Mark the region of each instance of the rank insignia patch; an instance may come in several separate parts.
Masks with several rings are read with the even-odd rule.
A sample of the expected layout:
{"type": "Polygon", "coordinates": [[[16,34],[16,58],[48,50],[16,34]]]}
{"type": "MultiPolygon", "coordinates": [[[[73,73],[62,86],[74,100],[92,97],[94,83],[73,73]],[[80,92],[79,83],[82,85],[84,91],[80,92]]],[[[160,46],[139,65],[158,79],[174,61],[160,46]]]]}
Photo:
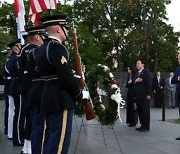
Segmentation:
{"type": "Polygon", "coordinates": [[[63,56],[62,55],[61,62],[62,64],[67,63],[67,61],[65,57],[63,56]]]}

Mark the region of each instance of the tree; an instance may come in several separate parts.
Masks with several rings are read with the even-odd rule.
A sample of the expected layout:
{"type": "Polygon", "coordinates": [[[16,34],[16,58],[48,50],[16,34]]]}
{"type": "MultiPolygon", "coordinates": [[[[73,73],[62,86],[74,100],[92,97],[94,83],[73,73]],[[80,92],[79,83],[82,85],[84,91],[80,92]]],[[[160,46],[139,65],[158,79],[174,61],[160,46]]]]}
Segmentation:
{"type": "Polygon", "coordinates": [[[109,67],[113,69],[117,64],[116,70],[121,70],[125,69],[128,63],[135,64],[135,61],[139,58],[145,59],[148,68],[152,71],[159,69],[163,71],[171,70],[174,66],[173,60],[177,51],[178,47],[178,41],[179,33],[173,32],[173,28],[169,25],[164,22],[167,18],[166,15],[166,7],[164,7],[172,1],[168,0],[158,0],[160,1],[152,0],[153,1],[145,0],[94,0],[90,1],[86,0],[77,0],[75,3],[75,11],[78,21],[83,24],[89,27],[89,30],[92,34],[97,43],[101,45],[101,49],[103,52],[103,56],[106,63],[109,67]],[[166,63],[166,66],[161,64],[166,63]],[[171,60],[168,58],[172,58],[171,60]]]}

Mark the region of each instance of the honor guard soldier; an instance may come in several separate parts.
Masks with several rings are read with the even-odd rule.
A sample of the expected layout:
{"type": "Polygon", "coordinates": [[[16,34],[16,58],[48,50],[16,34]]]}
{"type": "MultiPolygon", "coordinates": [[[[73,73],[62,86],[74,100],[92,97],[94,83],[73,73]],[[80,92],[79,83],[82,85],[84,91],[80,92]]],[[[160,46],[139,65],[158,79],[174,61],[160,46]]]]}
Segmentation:
{"type": "MultiPolygon", "coordinates": [[[[31,58],[35,56],[35,49],[36,51],[38,47],[42,45],[45,38],[45,30],[40,26],[36,26],[38,27],[31,27],[27,29],[26,30],[27,34],[25,40],[25,41],[28,40],[28,44],[23,48],[22,49],[20,59],[22,66],[23,71],[24,69],[24,83],[26,83],[25,86],[23,86],[27,99],[26,112],[26,118],[25,135],[24,146],[22,150],[22,153],[25,154],[31,154],[31,143],[32,145],[32,153],[42,153],[40,152],[36,152],[39,150],[37,149],[34,150],[34,146],[38,146],[33,143],[38,144],[39,142],[37,141],[41,140],[42,136],[37,136],[40,134],[34,126],[34,115],[30,115],[32,114],[30,112],[31,107],[35,104],[37,104],[38,96],[41,94],[38,94],[40,90],[39,88],[37,92],[32,94],[33,90],[34,92],[34,84],[32,84],[32,79],[36,78],[35,77],[34,75],[36,72],[34,65],[32,65],[31,58]],[[38,132],[39,134],[34,137],[34,134],[37,134],[38,132]],[[32,120],[31,117],[31,116],[32,116],[32,120]]],[[[43,134],[44,123],[44,119],[43,117],[42,132],[43,134]]],[[[41,120],[38,116],[38,119],[35,121],[41,121],[41,120]]],[[[40,144],[42,144],[42,142],[40,142],[40,144]]]]}
{"type": "Polygon", "coordinates": [[[14,146],[18,146],[23,145],[24,126],[24,117],[22,109],[23,109],[22,99],[21,92],[21,77],[22,75],[17,62],[17,54],[19,53],[21,48],[20,39],[17,39],[8,44],[8,46],[11,50],[12,52],[9,58],[8,65],[7,63],[7,68],[9,71],[10,76],[11,78],[11,82],[9,90],[10,95],[12,96],[14,100],[15,112],[14,118],[13,121],[13,144],[14,146]]]}
{"type": "MultiPolygon", "coordinates": [[[[5,95],[7,92],[8,100],[8,128],[7,135],[9,140],[10,138],[10,141],[13,137],[13,125],[14,113],[15,115],[14,111],[15,107],[14,104],[14,100],[12,96],[10,94],[10,90],[11,78],[9,72],[8,67],[7,67],[9,62],[9,56],[8,58],[5,63],[4,68],[4,74],[7,80],[7,83],[6,81],[4,89],[5,95]]],[[[9,55],[10,57],[11,52],[12,52],[9,47],[7,47],[8,53],[9,51],[9,55]]]]}
{"type": "Polygon", "coordinates": [[[66,15],[62,14],[60,15],[48,16],[41,19],[46,30],[48,34],[48,41],[39,48],[36,56],[36,60],[37,66],[42,76],[41,78],[45,80],[43,89],[41,95],[41,112],[45,114],[46,128],[45,135],[45,139],[43,143],[43,154],[55,154],[59,153],[63,154],[67,154],[69,147],[71,134],[72,124],[73,109],[75,109],[76,105],[75,100],[82,98],[82,93],[79,87],[79,84],[77,80],[74,76],[70,67],[69,60],[69,53],[65,46],[61,43],[67,39],[68,32],[68,28],[66,20],[66,15]]]}
{"type": "MultiPolygon", "coordinates": [[[[7,66],[6,66],[9,60],[9,55],[10,57],[11,52],[10,48],[8,48],[0,52],[7,57],[4,65],[3,75],[4,73],[3,78],[5,82],[4,85],[4,91],[5,105],[4,120],[4,134],[8,134],[8,117],[9,99],[8,97],[9,93],[9,87],[10,83],[11,79],[10,81],[9,71],[7,70],[7,66]]],[[[12,122],[11,124],[11,135],[12,133],[12,122]]],[[[12,134],[11,137],[12,139],[12,134]]]]}

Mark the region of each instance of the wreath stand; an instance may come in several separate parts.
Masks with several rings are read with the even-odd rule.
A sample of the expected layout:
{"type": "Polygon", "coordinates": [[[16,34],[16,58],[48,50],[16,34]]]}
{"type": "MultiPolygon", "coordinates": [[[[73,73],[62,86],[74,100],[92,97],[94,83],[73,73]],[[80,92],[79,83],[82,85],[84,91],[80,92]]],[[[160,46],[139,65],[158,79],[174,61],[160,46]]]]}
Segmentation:
{"type": "MultiPolygon", "coordinates": [[[[119,147],[121,154],[122,150],[117,138],[115,131],[113,127],[115,120],[116,122],[115,116],[119,115],[118,116],[120,121],[121,121],[120,114],[120,109],[121,107],[122,109],[125,104],[125,102],[122,97],[120,92],[121,92],[115,80],[113,75],[108,67],[104,65],[98,64],[97,68],[96,68],[90,73],[88,77],[90,82],[89,85],[90,93],[93,97],[95,104],[94,104],[96,107],[95,111],[97,116],[99,117],[100,127],[102,132],[105,147],[107,146],[106,142],[103,125],[107,126],[109,125],[112,130],[119,147]],[[105,107],[102,102],[101,97],[103,95],[105,95],[109,97],[108,102],[108,106],[105,107]],[[100,84],[103,84],[104,86],[105,91],[104,91],[100,88],[100,84]],[[96,89],[97,93],[96,93],[94,89],[96,89]],[[107,117],[111,117],[109,118],[107,120],[107,117]]],[[[75,123],[78,135],[75,147],[74,154],[76,153],[77,148],[79,140],[82,127],[84,127],[85,133],[87,139],[87,133],[85,127],[88,127],[89,124],[85,125],[84,122],[84,115],[82,115],[81,118],[81,122],[79,130],[78,129],[76,119],[74,116],[75,122],[75,123]]],[[[95,125],[99,125],[99,124],[95,124],[95,125]]]]}
{"type": "MultiPolygon", "coordinates": [[[[88,125],[99,125],[99,124],[89,124],[85,125],[84,122],[84,116],[85,118],[84,114],[81,118],[81,122],[80,127],[78,132],[78,130],[76,118],[76,116],[74,116],[74,119],[76,127],[78,134],[78,135],[75,147],[74,154],[76,153],[77,148],[80,137],[81,131],[83,126],[84,127],[84,129],[86,137],[87,139],[87,134],[85,126],[86,127],[88,127],[88,125]]],[[[123,153],[122,150],[122,149],[118,140],[113,126],[112,126],[108,128],[113,130],[113,133],[117,142],[120,152],[123,153]]],[[[102,124],[100,124],[100,126],[102,127],[100,127],[102,131],[102,132],[103,137],[105,148],[107,144],[106,143],[105,134],[104,133],[104,129],[102,124]]]]}

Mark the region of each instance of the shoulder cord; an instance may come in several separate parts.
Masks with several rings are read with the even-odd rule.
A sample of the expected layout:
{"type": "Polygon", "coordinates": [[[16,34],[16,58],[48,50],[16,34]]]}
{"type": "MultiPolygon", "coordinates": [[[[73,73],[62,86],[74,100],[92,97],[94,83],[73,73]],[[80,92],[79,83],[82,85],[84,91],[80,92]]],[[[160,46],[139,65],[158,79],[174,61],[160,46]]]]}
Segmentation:
{"type": "Polygon", "coordinates": [[[49,41],[51,42],[48,42],[48,44],[46,48],[46,57],[48,61],[52,66],[53,64],[50,59],[49,56],[49,49],[50,43],[53,41],[49,41]]]}
{"type": "Polygon", "coordinates": [[[10,60],[8,59],[7,58],[5,65],[5,70],[9,75],[9,69],[8,71],[6,64],[7,66],[7,62],[10,60]]]}
{"type": "Polygon", "coordinates": [[[29,44],[26,44],[21,50],[20,54],[17,55],[17,57],[21,57],[22,52],[25,47],[29,46],[29,44]]]}
{"type": "MultiPolygon", "coordinates": [[[[46,48],[46,57],[50,64],[53,65],[53,64],[50,59],[49,56],[49,47],[51,42],[52,42],[54,41],[50,41],[49,43],[48,41],[48,44],[46,48]]],[[[67,49],[64,45],[59,42],[55,41],[57,43],[64,47],[67,53],[67,56],[69,62],[69,53],[67,49]]]]}

